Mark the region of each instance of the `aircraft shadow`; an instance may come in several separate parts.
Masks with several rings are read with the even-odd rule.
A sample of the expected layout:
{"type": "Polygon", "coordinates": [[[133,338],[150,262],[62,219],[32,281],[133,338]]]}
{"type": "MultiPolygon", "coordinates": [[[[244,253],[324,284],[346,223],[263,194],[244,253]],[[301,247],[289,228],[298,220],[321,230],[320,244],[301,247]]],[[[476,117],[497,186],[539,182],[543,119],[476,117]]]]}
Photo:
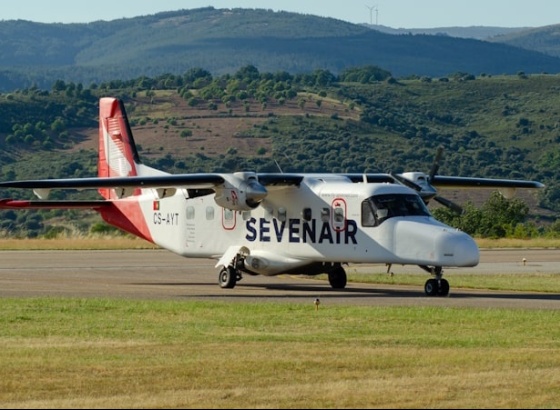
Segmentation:
{"type": "Polygon", "coordinates": [[[257,298],[277,299],[287,298],[306,299],[320,295],[321,298],[329,299],[360,298],[417,298],[444,299],[448,298],[457,299],[488,299],[540,301],[560,301],[560,294],[486,291],[478,290],[469,291],[452,289],[447,297],[442,298],[426,296],[422,287],[417,289],[401,288],[397,286],[388,287],[360,287],[355,284],[344,289],[333,289],[328,285],[321,283],[292,284],[288,283],[238,283],[234,289],[221,289],[217,282],[154,282],[130,283],[130,285],[139,286],[195,287],[215,287],[217,292],[198,296],[210,298],[245,299],[252,297],[257,298]],[[239,290],[254,290],[255,294],[235,293],[239,290]],[[270,294],[259,292],[264,290],[270,290],[270,294]],[[279,291],[288,292],[284,294],[278,294],[279,291]]]}

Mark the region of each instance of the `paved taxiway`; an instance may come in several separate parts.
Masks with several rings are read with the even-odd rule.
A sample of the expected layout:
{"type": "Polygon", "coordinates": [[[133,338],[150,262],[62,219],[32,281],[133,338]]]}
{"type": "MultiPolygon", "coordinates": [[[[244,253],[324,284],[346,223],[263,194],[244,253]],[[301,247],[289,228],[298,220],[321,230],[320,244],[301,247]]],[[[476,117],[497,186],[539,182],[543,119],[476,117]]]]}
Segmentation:
{"type": "MultiPolygon", "coordinates": [[[[123,298],[261,302],[302,302],[312,304],[317,297],[321,300],[321,306],[352,304],[377,306],[388,305],[492,307],[560,309],[560,294],[453,290],[453,273],[557,273],[560,281],[560,250],[554,249],[517,250],[481,250],[481,263],[475,268],[446,269],[443,275],[450,281],[451,289],[450,297],[434,298],[425,296],[422,286],[402,286],[350,284],[343,290],[332,290],[327,282],[303,277],[283,275],[277,277],[245,276],[234,289],[221,289],[217,282],[218,271],[213,260],[184,258],[164,250],[66,251],[0,251],[0,297],[29,297],[46,296],[123,298]]],[[[385,265],[350,265],[346,271],[386,272],[385,265]]],[[[423,275],[428,279],[429,275],[416,266],[392,266],[394,274],[413,272],[423,275]]]]}

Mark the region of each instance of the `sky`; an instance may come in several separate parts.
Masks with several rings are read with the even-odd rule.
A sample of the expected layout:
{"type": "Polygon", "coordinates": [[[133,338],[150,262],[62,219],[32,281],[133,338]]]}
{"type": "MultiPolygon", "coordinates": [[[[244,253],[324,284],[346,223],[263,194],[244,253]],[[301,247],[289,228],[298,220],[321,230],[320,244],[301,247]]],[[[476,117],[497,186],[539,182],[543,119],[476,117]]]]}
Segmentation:
{"type": "Polygon", "coordinates": [[[276,11],[286,11],[334,18],[354,23],[365,23],[378,24],[395,28],[427,28],[459,26],[538,27],[560,23],[560,0],[534,0],[530,1],[512,0],[342,0],[220,0],[97,0],[89,1],[67,0],[16,0],[4,3],[0,9],[0,20],[10,20],[19,19],[47,23],[86,23],[99,20],[112,20],[152,14],[164,11],[172,11],[212,6],[218,9],[229,8],[268,9],[276,11]]]}

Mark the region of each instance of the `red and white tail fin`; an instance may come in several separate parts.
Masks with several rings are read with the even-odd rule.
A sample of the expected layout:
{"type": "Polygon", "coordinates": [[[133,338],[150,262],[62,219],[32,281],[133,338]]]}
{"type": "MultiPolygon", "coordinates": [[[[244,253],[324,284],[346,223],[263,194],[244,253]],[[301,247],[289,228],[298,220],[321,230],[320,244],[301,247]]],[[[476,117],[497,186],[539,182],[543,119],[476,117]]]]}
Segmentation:
{"type": "Polygon", "coordinates": [[[114,98],[101,98],[99,110],[99,150],[98,173],[98,177],[116,177],[137,176],[137,166],[140,162],[138,154],[122,101],[114,98]]]}
{"type": "MultiPolygon", "coordinates": [[[[118,99],[110,97],[100,98],[99,115],[99,144],[98,177],[125,177],[155,175],[161,175],[166,173],[141,164],[138,152],[136,147],[123,102],[118,99]]],[[[100,189],[99,191],[102,196],[107,199],[115,199],[114,191],[110,189],[100,189]]],[[[140,194],[140,190],[136,190],[134,194],[140,194]]]]}

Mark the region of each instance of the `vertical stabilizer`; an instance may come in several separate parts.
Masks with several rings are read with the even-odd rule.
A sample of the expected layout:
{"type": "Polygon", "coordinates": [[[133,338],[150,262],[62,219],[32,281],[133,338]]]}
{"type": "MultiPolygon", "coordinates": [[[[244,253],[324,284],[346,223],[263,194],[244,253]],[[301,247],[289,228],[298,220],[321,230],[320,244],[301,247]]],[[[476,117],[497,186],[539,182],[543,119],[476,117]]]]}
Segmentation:
{"type": "MultiPolygon", "coordinates": [[[[139,171],[137,169],[140,164],[139,156],[134,141],[124,106],[123,102],[119,99],[106,97],[100,99],[99,116],[99,144],[98,177],[118,177],[137,176],[139,171]]],[[[106,198],[110,198],[110,190],[106,189],[100,189],[101,195],[106,198]]]]}
{"type": "Polygon", "coordinates": [[[130,128],[123,103],[119,100],[114,98],[100,98],[99,125],[99,154],[98,175],[101,177],[114,177],[137,176],[137,172],[136,165],[140,163],[139,157],[130,128]]]}

